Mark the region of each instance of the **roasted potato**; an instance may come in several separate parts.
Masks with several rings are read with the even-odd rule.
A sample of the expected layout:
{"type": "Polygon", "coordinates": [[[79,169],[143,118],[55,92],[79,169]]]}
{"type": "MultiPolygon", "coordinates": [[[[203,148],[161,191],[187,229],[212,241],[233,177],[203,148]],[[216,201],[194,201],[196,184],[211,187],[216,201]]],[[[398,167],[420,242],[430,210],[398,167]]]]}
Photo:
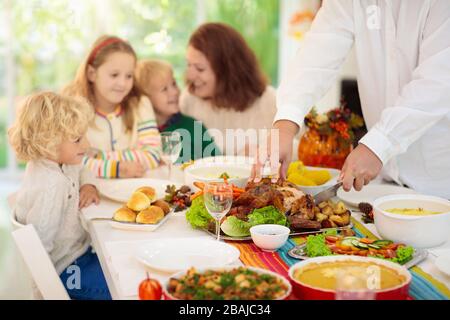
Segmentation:
{"type": "Polygon", "coordinates": [[[328,219],[328,216],[324,214],[320,213],[319,213],[317,214],[316,215],[315,220],[319,222],[321,222],[328,219]]]}
{"type": "Polygon", "coordinates": [[[336,205],[334,211],[334,213],[338,215],[343,214],[347,211],[347,209],[345,205],[342,201],[339,201],[336,205]]]}
{"type": "Polygon", "coordinates": [[[329,216],[333,215],[334,212],[332,207],[328,205],[322,209],[321,212],[321,213],[326,215],[329,216]]]}
{"type": "Polygon", "coordinates": [[[330,216],[330,220],[340,227],[348,225],[350,222],[350,215],[347,211],[345,214],[341,215],[334,215],[330,216]]]}
{"type": "Polygon", "coordinates": [[[321,202],[318,206],[320,209],[322,209],[328,205],[329,205],[328,201],[325,201],[321,202]]]}

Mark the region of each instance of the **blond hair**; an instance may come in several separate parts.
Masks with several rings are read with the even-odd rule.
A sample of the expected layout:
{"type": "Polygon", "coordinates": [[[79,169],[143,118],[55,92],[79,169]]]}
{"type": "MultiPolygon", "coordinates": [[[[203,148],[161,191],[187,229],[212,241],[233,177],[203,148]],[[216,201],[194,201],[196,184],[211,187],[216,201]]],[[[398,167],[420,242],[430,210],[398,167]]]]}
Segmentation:
{"type": "MultiPolygon", "coordinates": [[[[136,61],[137,59],[136,54],[131,45],[127,42],[117,37],[104,35],[98,38],[94,43],[84,61],[78,68],[74,81],[65,88],[64,88],[62,93],[73,96],[80,96],[86,98],[95,107],[95,99],[93,83],[89,82],[87,74],[89,65],[95,69],[99,68],[106,60],[109,55],[116,52],[123,52],[132,55],[136,61]]],[[[127,131],[131,131],[134,123],[134,109],[138,106],[141,94],[135,83],[136,83],[134,78],[134,83],[132,88],[129,93],[124,99],[121,104],[122,108],[124,109],[123,120],[127,131]]]]}
{"type": "Polygon", "coordinates": [[[152,60],[148,59],[146,60],[142,60],[138,62],[135,73],[136,82],[138,87],[141,92],[150,97],[151,93],[150,91],[154,84],[154,80],[160,78],[169,77],[174,72],[171,66],[168,62],[161,60],[152,60]]]}
{"type": "Polygon", "coordinates": [[[35,160],[44,158],[49,159],[56,159],[58,155],[58,150],[61,143],[70,140],[75,140],[83,136],[86,132],[94,116],[92,108],[86,99],[78,98],[73,98],[50,92],[41,92],[29,96],[19,108],[19,112],[15,122],[8,132],[11,145],[15,151],[19,159],[24,161],[35,160]]]}

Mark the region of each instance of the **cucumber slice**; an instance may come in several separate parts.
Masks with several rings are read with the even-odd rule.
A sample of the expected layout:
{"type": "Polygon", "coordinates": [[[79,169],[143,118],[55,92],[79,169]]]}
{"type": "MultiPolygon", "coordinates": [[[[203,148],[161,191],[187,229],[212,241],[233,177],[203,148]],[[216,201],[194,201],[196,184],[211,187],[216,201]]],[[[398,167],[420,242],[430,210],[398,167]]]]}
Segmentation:
{"type": "Polygon", "coordinates": [[[376,244],[368,244],[368,247],[375,249],[377,249],[377,250],[382,248],[382,247],[376,244]]]}
{"type": "Polygon", "coordinates": [[[393,241],[389,240],[377,240],[372,243],[375,245],[379,245],[377,246],[383,247],[393,243],[393,241]]]}
{"type": "Polygon", "coordinates": [[[368,245],[365,244],[360,242],[357,240],[352,240],[353,247],[354,246],[358,248],[367,249],[368,249],[368,245]]]}
{"type": "Polygon", "coordinates": [[[353,246],[353,242],[355,239],[344,238],[341,242],[341,245],[345,246],[349,246],[349,247],[353,246]]]}

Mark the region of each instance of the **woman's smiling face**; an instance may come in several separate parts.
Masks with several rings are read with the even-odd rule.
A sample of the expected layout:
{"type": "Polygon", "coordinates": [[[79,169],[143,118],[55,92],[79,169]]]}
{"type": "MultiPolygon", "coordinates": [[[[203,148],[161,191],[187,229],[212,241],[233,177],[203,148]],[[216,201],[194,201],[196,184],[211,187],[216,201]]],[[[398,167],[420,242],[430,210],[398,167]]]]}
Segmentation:
{"type": "Polygon", "coordinates": [[[209,99],[213,97],[215,93],[216,83],[216,76],[208,60],[204,54],[200,51],[196,49],[192,46],[188,46],[186,55],[187,65],[186,77],[189,85],[190,85],[193,94],[203,99],[209,99]]]}

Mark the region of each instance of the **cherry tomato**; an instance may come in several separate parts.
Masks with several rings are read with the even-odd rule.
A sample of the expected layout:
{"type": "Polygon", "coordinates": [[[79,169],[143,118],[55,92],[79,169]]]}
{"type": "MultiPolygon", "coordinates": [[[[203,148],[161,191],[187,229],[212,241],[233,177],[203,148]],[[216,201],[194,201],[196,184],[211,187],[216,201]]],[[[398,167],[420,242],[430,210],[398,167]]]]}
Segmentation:
{"type": "Polygon", "coordinates": [[[142,300],[160,300],[162,296],[162,288],[160,283],[156,280],[149,277],[148,272],[147,274],[147,278],[140,283],[139,288],[139,299],[142,300]]]}
{"type": "Polygon", "coordinates": [[[387,254],[388,258],[395,258],[397,256],[395,251],[390,249],[387,249],[386,252],[386,256],[387,254]]]}

